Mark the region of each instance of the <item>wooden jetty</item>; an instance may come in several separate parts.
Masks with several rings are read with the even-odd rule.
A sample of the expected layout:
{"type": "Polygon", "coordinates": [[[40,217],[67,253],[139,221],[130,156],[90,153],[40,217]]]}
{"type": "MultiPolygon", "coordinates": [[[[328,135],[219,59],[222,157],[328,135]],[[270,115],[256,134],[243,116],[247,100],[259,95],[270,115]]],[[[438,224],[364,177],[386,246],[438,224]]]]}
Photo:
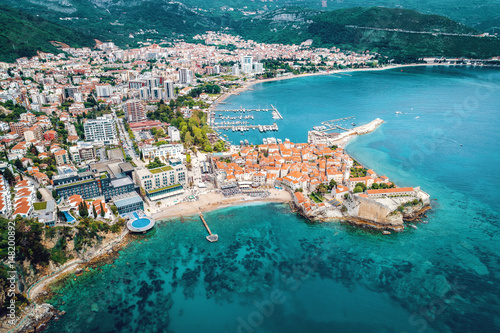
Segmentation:
{"type": "Polygon", "coordinates": [[[212,233],[207,224],[201,212],[200,211],[199,215],[201,219],[209,234],[206,238],[209,242],[216,242],[218,239],[218,235],[216,234],[212,234],[212,233]]]}

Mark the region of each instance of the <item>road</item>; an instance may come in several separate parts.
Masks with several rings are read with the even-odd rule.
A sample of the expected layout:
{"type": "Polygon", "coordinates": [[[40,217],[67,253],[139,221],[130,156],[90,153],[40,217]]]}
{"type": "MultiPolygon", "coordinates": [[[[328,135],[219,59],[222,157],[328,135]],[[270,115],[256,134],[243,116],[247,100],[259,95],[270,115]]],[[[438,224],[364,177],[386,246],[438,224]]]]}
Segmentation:
{"type": "Polygon", "coordinates": [[[123,104],[119,104],[118,106],[113,107],[113,117],[118,128],[118,135],[122,142],[123,146],[126,156],[131,156],[132,160],[138,167],[142,167],[143,165],[136,153],[133,147],[133,141],[130,137],[124,126],[125,118],[118,118],[116,114],[116,109],[121,109],[123,104]]]}

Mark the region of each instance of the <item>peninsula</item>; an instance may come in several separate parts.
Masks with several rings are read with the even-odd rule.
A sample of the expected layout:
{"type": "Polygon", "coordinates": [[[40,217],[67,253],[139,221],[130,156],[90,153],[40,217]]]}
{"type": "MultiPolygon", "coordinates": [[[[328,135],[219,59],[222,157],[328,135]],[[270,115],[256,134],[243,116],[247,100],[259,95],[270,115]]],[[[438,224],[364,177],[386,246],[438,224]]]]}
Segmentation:
{"type": "MultiPolygon", "coordinates": [[[[128,233],[146,232],[165,219],[188,216],[229,206],[260,202],[283,202],[308,219],[318,221],[346,221],[358,225],[376,228],[385,233],[404,230],[406,220],[416,218],[429,207],[429,196],[418,187],[399,187],[386,177],[366,168],[349,156],[344,149],[350,138],[372,132],[384,122],[378,118],[367,124],[349,127],[325,120],[331,128],[312,127],[306,143],[296,143],[286,139],[264,138],[262,143],[230,142],[227,131],[278,131],[284,117],[277,108],[246,110],[221,110],[215,106],[225,103],[223,98],[249,88],[253,83],[292,78],[303,75],[323,75],[346,70],[378,70],[392,68],[378,63],[376,54],[257,43],[229,35],[208,32],[196,37],[205,42],[196,44],[180,41],[171,46],[145,45],[139,49],[122,50],[111,42],[98,43],[98,49],[74,48],[60,44],[61,54],[41,53],[31,58],[19,58],[13,63],[0,63],[0,138],[5,145],[0,163],[0,222],[5,225],[4,238],[9,238],[7,223],[12,223],[18,239],[30,246],[17,246],[14,262],[4,261],[23,274],[23,279],[17,280],[15,292],[19,300],[14,317],[5,328],[17,330],[31,328],[37,318],[50,318],[51,308],[35,306],[37,297],[44,294],[46,287],[63,274],[82,268],[97,257],[115,252],[128,233]],[[257,124],[254,112],[267,113],[274,123],[257,124]],[[230,51],[207,42],[211,41],[217,45],[236,45],[237,49],[230,51]],[[330,133],[334,127],[342,129],[343,133],[330,133]]],[[[0,301],[9,302],[5,287],[0,301]]]]}

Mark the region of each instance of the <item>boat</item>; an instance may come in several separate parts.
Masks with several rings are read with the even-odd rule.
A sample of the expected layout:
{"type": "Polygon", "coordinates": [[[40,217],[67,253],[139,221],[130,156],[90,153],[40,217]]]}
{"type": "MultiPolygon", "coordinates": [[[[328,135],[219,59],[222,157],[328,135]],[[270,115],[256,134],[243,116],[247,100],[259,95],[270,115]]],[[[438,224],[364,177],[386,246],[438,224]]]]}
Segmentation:
{"type": "Polygon", "coordinates": [[[386,235],[390,235],[392,233],[389,231],[385,230],[381,232],[383,233],[382,234],[386,235]]]}
{"type": "Polygon", "coordinates": [[[240,140],[240,145],[243,145],[244,144],[243,140],[240,140]]]}
{"type": "Polygon", "coordinates": [[[396,111],[395,114],[402,114],[402,112],[398,111],[396,111]]]}
{"type": "Polygon", "coordinates": [[[354,123],[351,123],[352,126],[356,126],[356,123],[352,122],[354,123]]]}
{"type": "Polygon", "coordinates": [[[418,116],[416,117],[415,118],[415,119],[419,119],[419,116],[418,116]]]}
{"type": "Polygon", "coordinates": [[[419,229],[418,228],[416,225],[412,224],[409,225],[409,226],[415,229],[419,229]]]}
{"type": "Polygon", "coordinates": [[[268,144],[267,139],[265,138],[263,138],[263,144],[268,144]]]}
{"type": "Polygon", "coordinates": [[[245,145],[249,145],[249,142],[246,138],[244,141],[245,145]]]}

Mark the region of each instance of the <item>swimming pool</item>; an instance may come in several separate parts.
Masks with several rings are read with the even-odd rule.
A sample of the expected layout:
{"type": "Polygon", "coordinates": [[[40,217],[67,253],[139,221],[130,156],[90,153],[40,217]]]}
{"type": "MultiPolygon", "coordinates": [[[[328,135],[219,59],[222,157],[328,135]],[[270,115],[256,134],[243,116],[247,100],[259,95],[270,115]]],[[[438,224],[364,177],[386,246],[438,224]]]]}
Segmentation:
{"type": "Polygon", "coordinates": [[[70,223],[74,223],[76,220],[73,216],[66,211],[63,212],[63,213],[66,219],[66,222],[70,223]]]}
{"type": "Polygon", "coordinates": [[[132,215],[136,218],[134,219],[139,219],[139,217],[137,213],[135,212],[132,213],[132,215]]]}
{"type": "MultiPolygon", "coordinates": [[[[153,228],[155,224],[155,223],[154,219],[147,217],[140,217],[142,218],[132,219],[134,220],[129,220],[127,224],[128,229],[133,232],[144,232],[153,228]]],[[[139,216],[135,213],[132,214],[138,217],[139,216]]]]}
{"type": "Polygon", "coordinates": [[[147,226],[151,223],[149,219],[145,218],[140,218],[142,219],[137,219],[132,222],[132,226],[135,228],[143,228],[147,226]]]}

